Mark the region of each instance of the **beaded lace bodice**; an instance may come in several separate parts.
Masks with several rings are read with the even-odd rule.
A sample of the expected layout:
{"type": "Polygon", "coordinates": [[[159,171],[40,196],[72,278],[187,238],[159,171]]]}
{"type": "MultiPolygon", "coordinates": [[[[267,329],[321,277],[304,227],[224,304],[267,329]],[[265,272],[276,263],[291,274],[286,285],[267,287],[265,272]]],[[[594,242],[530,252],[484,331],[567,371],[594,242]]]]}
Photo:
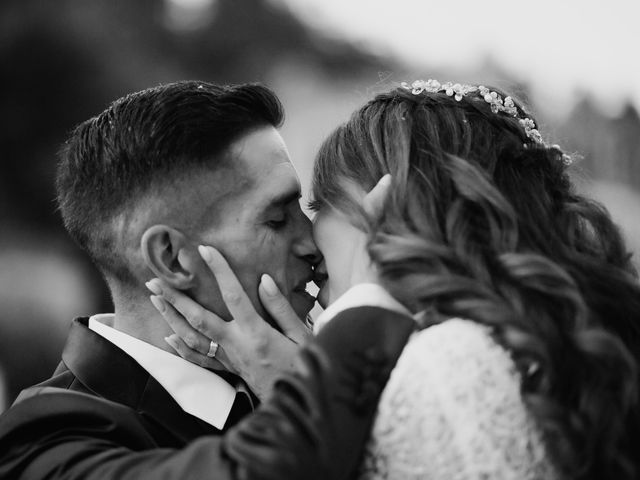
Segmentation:
{"type": "Polygon", "coordinates": [[[520,376],[508,352],[491,337],[489,328],[467,320],[453,319],[415,333],[406,346],[381,397],[376,418],[361,467],[360,480],[390,479],[395,480],[428,479],[464,480],[473,479],[506,479],[531,480],[560,478],[546,455],[540,432],[520,396],[520,376]]]}

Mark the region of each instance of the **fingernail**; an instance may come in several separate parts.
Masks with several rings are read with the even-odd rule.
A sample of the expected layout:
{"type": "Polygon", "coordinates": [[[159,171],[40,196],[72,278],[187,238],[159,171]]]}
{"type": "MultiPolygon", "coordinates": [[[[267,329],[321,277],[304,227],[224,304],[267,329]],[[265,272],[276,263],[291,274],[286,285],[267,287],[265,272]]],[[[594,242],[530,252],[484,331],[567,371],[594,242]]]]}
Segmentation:
{"type": "Polygon", "coordinates": [[[162,295],[162,289],[158,280],[154,278],[149,281],[145,283],[145,285],[150,291],[156,295],[162,295]]]}
{"type": "Polygon", "coordinates": [[[166,309],[165,301],[161,298],[163,297],[155,296],[150,296],[150,300],[153,305],[160,313],[164,313],[166,309]]]}
{"type": "Polygon", "coordinates": [[[271,296],[273,296],[277,295],[279,291],[277,286],[272,278],[267,274],[263,274],[261,278],[261,283],[263,286],[267,294],[271,296]]]}
{"type": "Polygon", "coordinates": [[[197,247],[200,254],[204,261],[208,263],[212,261],[212,257],[210,249],[210,247],[209,247],[201,245],[197,247]]]}

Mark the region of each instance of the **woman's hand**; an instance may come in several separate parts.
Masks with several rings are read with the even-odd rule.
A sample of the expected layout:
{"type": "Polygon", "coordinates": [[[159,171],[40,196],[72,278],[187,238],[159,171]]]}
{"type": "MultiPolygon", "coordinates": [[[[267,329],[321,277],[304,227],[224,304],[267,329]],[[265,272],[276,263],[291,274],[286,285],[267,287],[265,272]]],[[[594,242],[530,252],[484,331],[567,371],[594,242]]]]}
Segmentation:
{"type": "Polygon", "coordinates": [[[198,251],[215,276],[223,298],[233,319],[227,322],[182,293],[154,278],[146,285],[155,295],[150,299],[176,334],[165,339],[181,357],[207,368],[219,369],[220,365],[242,377],[257,396],[262,399],[270,390],[276,377],[282,372],[290,369],[300,344],[305,342],[311,333],[308,327],[299,319],[286,299],[279,291],[274,281],[267,274],[263,275],[258,291],[261,302],[280,327],[284,334],[277,331],[259,316],[235,275],[222,255],[214,247],[200,246],[198,251]],[[208,356],[212,341],[219,345],[214,358],[208,356]]]}
{"type": "MultiPolygon", "coordinates": [[[[348,241],[351,246],[350,265],[349,287],[362,283],[378,283],[378,275],[376,267],[372,262],[368,252],[367,246],[369,242],[369,234],[359,229],[354,229],[352,236],[348,241]]],[[[391,182],[392,178],[390,174],[385,174],[369,192],[365,193],[359,201],[364,211],[373,223],[377,222],[383,216],[385,203],[389,195],[391,182]]]]}

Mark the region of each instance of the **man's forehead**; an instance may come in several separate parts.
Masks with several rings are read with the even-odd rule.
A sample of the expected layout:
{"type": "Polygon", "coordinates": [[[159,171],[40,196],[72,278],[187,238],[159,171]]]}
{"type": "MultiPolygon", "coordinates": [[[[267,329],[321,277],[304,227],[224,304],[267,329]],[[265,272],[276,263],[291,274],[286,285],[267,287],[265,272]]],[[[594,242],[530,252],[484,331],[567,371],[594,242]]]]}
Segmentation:
{"type": "Polygon", "coordinates": [[[265,207],[277,204],[286,204],[299,199],[301,195],[301,183],[299,177],[295,168],[291,162],[281,162],[273,167],[269,175],[258,180],[253,186],[254,189],[258,190],[257,195],[261,198],[264,203],[265,207]]]}
{"type": "Polygon", "coordinates": [[[300,193],[302,188],[300,179],[297,171],[294,165],[289,161],[288,161],[277,164],[274,169],[274,173],[281,176],[281,178],[286,180],[290,182],[300,193]]]}
{"type": "Polygon", "coordinates": [[[235,166],[236,172],[246,181],[242,194],[246,200],[252,199],[264,205],[282,202],[283,198],[290,202],[289,196],[298,199],[301,193],[301,184],[299,176],[294,166],[291,162],[285,143],[277,130],[272,127],[264,127],[247,134],[232,145],[229,152],[232,156],[231,163],[235,166]]]}
{"type": "Polygon", "coordinates": [[[274,127],[268,126],[251,131],[238,139],[229,146],[228,153],[235,161],[245,164],[245,167],[251,170],[258,170],[271,167],[275,164],[289,160],[289,154],[285,143],[279,133],[274,127]]]}

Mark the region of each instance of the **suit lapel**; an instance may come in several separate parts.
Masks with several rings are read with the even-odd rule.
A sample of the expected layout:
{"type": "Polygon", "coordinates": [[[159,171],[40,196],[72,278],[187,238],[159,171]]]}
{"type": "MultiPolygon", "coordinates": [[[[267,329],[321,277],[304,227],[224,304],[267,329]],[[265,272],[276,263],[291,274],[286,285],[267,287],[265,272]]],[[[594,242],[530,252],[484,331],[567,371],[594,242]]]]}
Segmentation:
{"type": "Polygon", "coordinates": [[[165,389],[134,360],[120,349],[87,327],[88,318],[75,319],[62,355],[63,362],[81,383],[97,396],[129,407],[137,411],[145,420],[156,438],[163,444],[178,442],[182,444],[204,434],[220,434],[219,430],[182,410],[165,389]]]}

